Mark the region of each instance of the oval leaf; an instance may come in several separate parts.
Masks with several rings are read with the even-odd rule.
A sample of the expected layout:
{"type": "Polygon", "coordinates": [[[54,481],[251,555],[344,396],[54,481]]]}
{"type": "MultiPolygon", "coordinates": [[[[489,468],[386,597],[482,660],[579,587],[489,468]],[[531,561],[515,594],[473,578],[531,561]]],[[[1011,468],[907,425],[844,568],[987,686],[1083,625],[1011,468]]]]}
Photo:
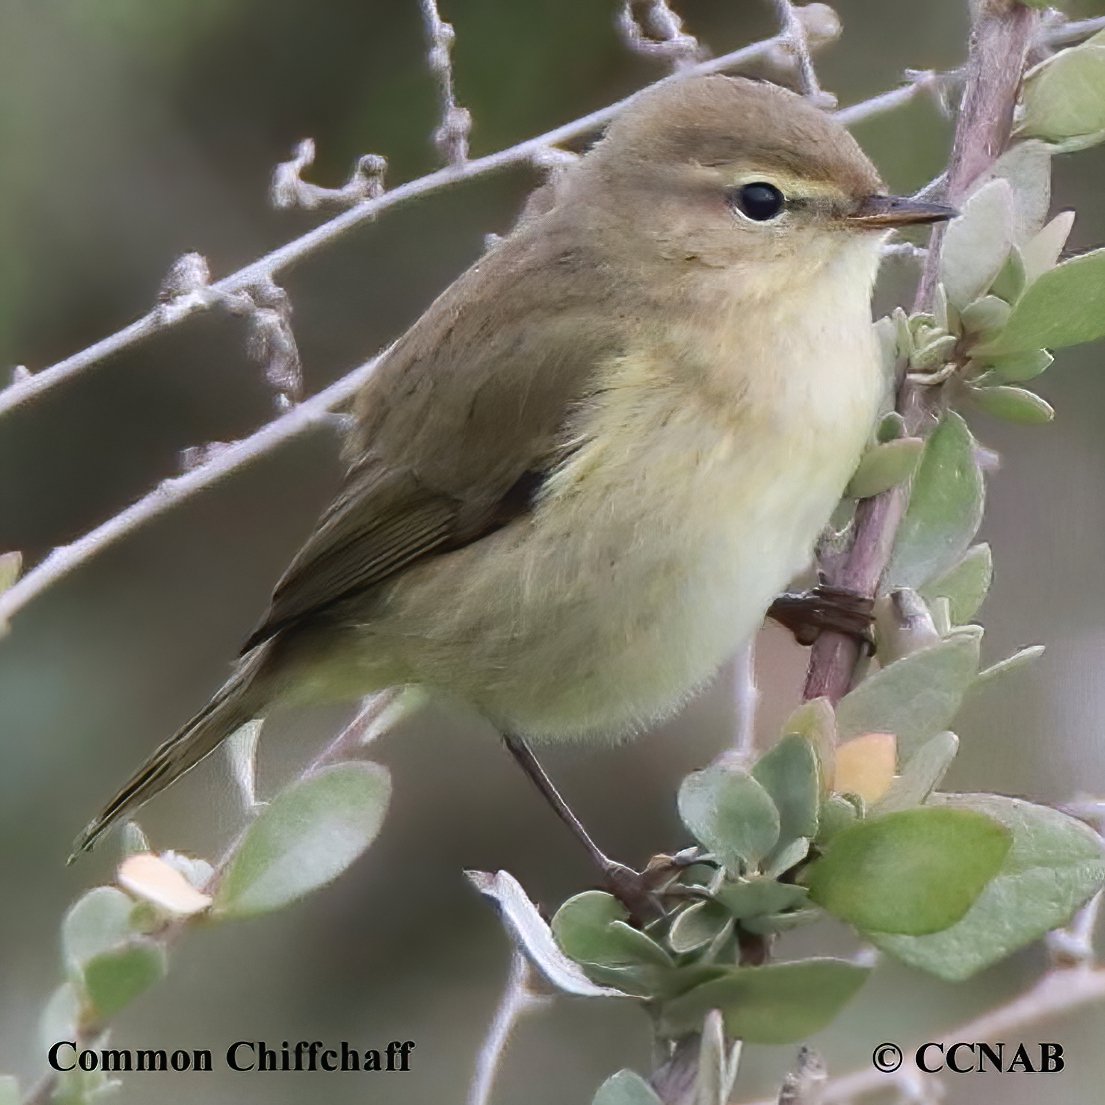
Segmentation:
{"type": "Polygon", "coordinates": [[[864,455],[845,492],[851,498],[869,498],[909,479],[918,463],[925,445],[921,439],[913,437],[900,437],[894,440],[872,447],[864,455]]]}
{"type": "Polygon", "coordinates": [[[712,766],[685,777],[677,797],[680,816],[688,829],[730,872],[739,872],[743,862],[755,866],[780,840],[780,813],[764,787],[740,768],[725,766],[712,766]]]}
{"type": "Polygon", "coordinates": [[[62,923],[62,948],[67,965],[72,969],[80,970],[87,961],[104,952],[126,943],[134,934],[130,922],[134,907],[134,901],[115,887],[101,886],[93,889],[81,897],[67,913],[62,923]]]}
{"type": "Polygon", "coordinates": [[[823,958],[758,967],[734,968],[721,977],[703,984],[666,1004],[661,1012],[661,1033],[676,1038],[699,1029],[706,1015],[713,1009],[720,1009],[728,1035],[753,1043],[782,1044],[802,1040],[829,1024],[867,978],[870,969],[842,960],[823,958]]]}
{"type": "Polygon", "coordinates": [[[164,948],[147,939],[135,939],[130,944],[96,955],[84,965],[83,978],[84,989],[100,1018],[105,1019],[112,1016],[165,976],[168,962],[164,948]]]}
{"type": "Polygon", "coordinates": [[[838,705],[837,720],[840,736],[845,738],[871,732],[889,732],[897,736],[899,754],[903,759],[911,756],[923,740],[949,727],[978,671],[980,634],[963,629],[956,632],[934,645],[921,649],[895,661],[862,681],[857,688],[844,697],[838,705]]]}
{"type": "Polygon", "coordinates": [[[887,791],[891,785],[897,768],[897,742],[894,734],[873,732],[856,737],[841,744],[837,749],[836,772],[833,784],[834,791],[859,795],[868,805],[878,801],[887,791]]]}
{"type": "Polygon", "coordinates": [[[971,397],[976,406],[993,416],[1009,421],[1027,424],[1046,424],[1054,419],[1054,409],[1040,396],[1030,391],[1020,388],[1007,386],[971,388],[971,397]]]}
{"type": "Polygon", "coordinates": [[[961,309],[987,291],[1004,264],[1014,240],[1014,204],[1012,187],[1006,179],[996,178],[978,188],[962,207],[962,212],[948,224],[940,257],[940,279],[944,285],[949,303],[961,309]]]}
{"type": "Polygon", "coordinates": [[[984,502],[983,479],[976,460],[974,439],[962,418],[954,412],[948,412],[940,425],[929,438],[911,488],[909,506],[900,527],[886,577],[887,586],[919,588],[929,580],[947,571],[963,557],[980,524],[984,502]]]}
{"type": "Polygon", "coordinates": [[[612,895],[598,890],[584,892],[571,898],[560,907],[551,923],[552,932],[561,949],[576,962],[614,967],[647,964],[671,967],[672,961],[665,951],[645,933],[627,924],[628,910],[612,895]]]}
{"type": "Polygon", "coordinates": [[[1039,277],[1056,266],[1074,223],[1075,213],[1072,209],[1057,215],[1025,244],[1022,250],[1027,283],[1031,283],[1039,277]]]}
{"type": "Polygon", "coordinates": [[[732,920],[730,913],[716,902],[704,901],[692,904],[680,912],[675,919],[668,934],[668,944],[676,954],[683,954],[705,946],[715,939],[732,920]]]}
{"type": "Polygon", "coordinates": [[[939,784],[952,762],[958,750],[958,737],[950,731],[944,731],[929,738],[919,746],[903,767],[901,773],[873,809],[873,814],[882,814],[921,805],[939,784]]]}
{"type": "Polygon", "coordinates": [[[785,843],[799,837],[813,838],[817,831],[820,788],[818,759],[812,743],[806,737],[795,734],[788,734],[782,738],[755,763],[751,775],[769,794],[778,812],[780,828],[779,839],[785,843]]]}
{"type": "Polygon", "coordinates": [[[278,909],[336,878],[370,845],[380,829],[390,796],[390,780],[386,769],[376,764],[356,762],[328,766],[298,781],[277,796],[251,824],[219,886],[214,907],[219,916],[244,917],[278,909]]]}
{"type": "Polygon", "coordinates": [[[931,582],[921,589],[921,596],[930,605],[938,596],[948,599],[952,624],[960,625],[970,622],[981,606],[989,590],[993,576],[992,552],[987,542],[972,546],[960,562],[938,579],[931,582]]]}
{"type": "Polygon", "coordinates": [[[1087,43],[1061,51],[1028,73],[1024,81],[1022,92],[1023,111],[1018,129],[1021,134],[1054,142],[1092,136],[1105,129],[1105,47],[1087,43]]]}
{"type": "Polygon", "coordinates": [[[661,1100],[644,1079],[631,1070],[623,1069],[612,1076],[600,1087],[593,1099],[592,1105],[662,1105],[661,1100]]]}
{"type": "Polygon", "coordinates": [[[1028,352],[1045,347],[1053,349],[1093,341],[1105,336],[1105,249],[1099,249],[1065,261],[1037,278],[1016,303],[1008,324],[996,338],[978,350],[979,356],[1028,352]]]}
{"type": "Polygon", "coordinates": [[[1011,846],[1011,833],[996,821],[973,810],[923,807],[860,822],[839,832],[830,842],[826,854],[809,868],[810,899],[863,932],[925,934],[944,930],[960,920],[1001,866],[1011,846]]]}
{"type": "Polygon", "coordinates": [[[978,812],[1004,825],[1012,837],[1012,845],[996,877],[987,885],[965,916],[951,928],[930,935],[911,936],[868,933],[875,944],[900,960],[947,980],[961,981],[1067,922],[1076,910],[1105,884],[1105,860],[1101,839],[1084,824],[1053,809],[1002,796],[986,794],[934,795],[931,803],[945,810],[978,812]]]}

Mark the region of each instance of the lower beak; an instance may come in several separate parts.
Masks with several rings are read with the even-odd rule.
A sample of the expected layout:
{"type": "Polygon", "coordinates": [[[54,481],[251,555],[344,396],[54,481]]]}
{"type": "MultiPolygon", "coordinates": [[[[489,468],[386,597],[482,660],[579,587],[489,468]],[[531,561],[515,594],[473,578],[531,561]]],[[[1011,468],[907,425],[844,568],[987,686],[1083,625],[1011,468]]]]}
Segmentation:
{"type": "Polygon", "coordinates": [[[898,196],[871,195],[864,198],[856,209],[845,220],[850,225],[862,229],[885,229],[915,225],[929,224],[949,220],[959,213],[950,206],[898,196]]]}

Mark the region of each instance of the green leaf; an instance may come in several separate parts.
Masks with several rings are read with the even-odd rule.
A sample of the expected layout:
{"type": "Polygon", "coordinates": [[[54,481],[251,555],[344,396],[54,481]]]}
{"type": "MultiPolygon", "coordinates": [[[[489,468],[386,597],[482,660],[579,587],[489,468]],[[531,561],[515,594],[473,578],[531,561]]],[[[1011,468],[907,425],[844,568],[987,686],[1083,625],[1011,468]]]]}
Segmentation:
{"type": "Polygon", "coordinates": [[[1014,303],[1018,299],[1025,288],[1027,281],[1023,258],[1018,246],[1013,246],[1005,262],[991,286],[992,293],[1010,303],[1014,303]]]}
{"type": "Polygon", "coordinates": [[[688,830],[731,872],[740,871],[743,862],[755,866],[778,843],[780,832],[779,812],[767,791],[753,778],[736,766],[712,766],[687,776],[681,785],[678,798],[679,813],[688,830]]]}
{"type": "Polygon", "coordinates": [[[866,980],[870,969],[842,960],[823,958],[760,967],[732,968],[724,976],[705,983],[664,1005],[661,1011],[660,1031],[664,1035],[678,1037],[697,1030],[708,1012],[715,1008],[721,1011],[728,1034],[750,1043],[783,1044],[803,1040],[828,1025],[866,980]]]}
{"type": "Polygon", "coordinates": [[[909,757],[926,738],[947,728],[955,716],[978,671],[980,633],[965,628],[955,631],[937,644],[921,649],[897,660],[865,679],[838,704],[837,721],[841,740],[867,733],[892,733],[897,737],[899,757],[909,757]]]}
{"type": "Polygon", "coordinates": [[[1075,213],[1072,209],[1057,215],[1025,244],[1022,250],[1025,268],[1026,282],[1031,283],[1056,266],[1073,225],[1075,213]]]}
{"type": "Polygon", "coordinates": [[[1027,73],[1022,88],[1023,109],[1018,129],[1020,134],[1053,142],[1065,142],[1072,139],[1087,139],[1105,130],[1105,47],[1087,43],[1059,52],[1027,73]]]}
{"type": "Polygon", "coordinates": [[[599,1089],[593,1099],[592,1105],[662,1105],[661,1100],[644,1079],[631,1070],[623,1069],[605,1081],[599,1089]]]}
{"type": "Polygon", "coordinates": [[[846,490],[846,496],[859,499],[871,497],[909,479],[917,466],[925,443],[917,437],[900,437],[894,440],[871,447],[864,455],[846,490]]]}
{"type": "Polygon", "coordinates": [[[969,391],[973,403],[988,414],[1009,421],[1027,424],[1046,424],[1054,419],[1054,409],[1040,396],[1030,391],[1020,388],[1007,386],[973,388],[969,391]]]}
{"type": "Polygon", "coordinates": [[[133,820],[127,820],[122,827],[121,838],[121,852],[124,859],[137,854],[145,854],[151,851],[149,841],[145,834],[137,822],[133,820]]]}
{"type": "Polygon", "coordinates": [[[792,930],[815,922],[826,916],[820,908],[809,908],[772,914],[766,914],[751,918],[741,923],[744,930],[753,934],[768,935],[792,930]]]}
{"type": "Polygon", "coordinates": [[[823,801],[820,812],[820,826],[816,842],[820,845],[826,844],[840,831],[855,822],[858,816],[857,808],[843,796],[834,794],[829,796],[823,801]]]}
{"type": "Polygon", "coordinates": [[[700,1039],[698,1072],[694,1088],[695,1093],[693,1105],[727,1105],[731,1098],[736,1077],[738,1072],[742,1045],[740,1041],[730,1043],[726,1040],[723,1020],[719,1012],[713,1010],[705,1017],[700,1039]]]}
{"type": "Polygon", "coordinates": [[[336,878],[370,845],[380,829],[390,796],[390,778],[385,768],[372,763],[352,762],[328,766],[292,784],[269,804],[251,824],[218,889],[213,911],[226,917],[244,917],[278,909],[336,878]]]}
{"type": "Polygon", "coordinates": [[[1025,382],[1042,374],[1053,363],[1054,357],[1046,350],[1040,349],[1025,353],[985,358],[983,363],[988,363],[993,374],[999,381],[1010,383],[1025,382]]]}
{"type": "Polygon", "coordinates": [[[1012,836],[1012,845],[997,874],[960,921],[942,932],[923,936],[868,934],[880,948],[904,962],[948,980],[963,980],[1061,925],[1105,883],[1105,859],[1100,838],[1085,825],[1053,809],[998,795],[969,794],[961,795],[934,795],[931,802],[947,810],[979,812],[1003,824],[1012,836]]]}
{"type": "Polygon", "coordinates": [[[884,796],[873,806],[872,814],[877,815],[917,806],[924,802],[932,791],[938,786],[957,754],[959,742],[958,737],[949,731],[936,734],[922,742],[905,764],[900,773],[884,796]]]}
{"type": "Polygon", "coordinates": [[[962,207],[961,214],[948,223],[940,258],[940,280],[944,284],[949,304],[961,309],[987,291],[1005,262],[1014,241],[1014,204],[1012,188],[1007,180],[998,177],[977,189],[962,207]]]}
{"type": "Polygon", "coordinates": [[[1005,300],[993,295],[985,295],[963,308],[961,318],[964,329],[972,335],[982,334],[999,330],[1006,325],[1013,309],[1005,300]]]}
{"type": "Polygon", "coordinates": [[[868,819],[838,832],[822,858],[810,866],[808,883],[812,900],[863,932],[923,934],[944,930],[961,919],[1004,861],[1011,845],[1011,834],[998,822],[974,810],[925,807],[868,819]]]}
{"type": "Polygon", "coordinates": [[[981,606],[989,590],[993,575],[992,553],[988,543],[981,543],[972,547],[957,564],[939,578],[924,586],[919,593],[930,606],[937,597],[945,597],[950,605],[950,613],[953,624],[962,625],[970,622],[981,606]]]}
{"type": "Polygon", "coordinates": [[[1008,149],[980,179],[980,184],[999,177],[1008,181],[1013,190],[1014,239],[1019,243],[1025,242],[1044,225],[1050,205],[1051,183],[1051,147],[1039,140],[1020,141],[1008,149]]]}
{"type": "Polygon", "coordinates": [[[608,893],[596,890],[581,893],[571,898],[560,907],[551,923],[552,932],[561,949],[576,962],[616,967],[649,964],[666,967],[672,966],[672,960],[660,945],[643,932],[627,924],[629,912],[618,900],[608,893]]]}
{"type": "Polygon", "coordinates": [[[47,1002],[39,1020],[38,1033],[39,1045],[44,1053],[58,1040],[76,1039],[80,1023],[80,999],[75,985],[71,982],[66,982],[56,989],[47,1002]]]}
{"type": "Polygon", "coordinates": [[[778,812],[779,822],[779,841],[785,844],[799,837],[813,838],[817,831],[820,788],[818,759],[812,744],[806,737],[795,734],[788,734],[782,738],[756,762],[751,771],[752,776],[769,794],[778,812]]]}
{"type": "MultiPolygon", "coordinates": [[[[898,439],[906,435],[906,425],[904,419],[898,411],[889,411],[881,417],[876,430],[876,441],[881,445],[898,439]]],[[[889,321],[884,319],[879,321],[889,321]]]]}
{"type": "Polygon", "coordinates": [[[949,411],[928,440],[916,475],[912,484],[908,509],[900,527],[886,577],[887,586],[919,588],[929,580],[945,573],[963,557],[981,522],[984,500],[983,480],[975,456],[974,441],[966,424],[957,413],[949,411]]]}
{"type": "Polygon", "coordinates": [[[733,881],[726,881],[715,891],[714,896],[734,917],[742,920],[754,916],[776,913],[804,905],[808,899],[808,889],[792,883],[782,883],[762,876],[733,881]]]}
{"type": "Polygon", "coordinates": [[[677,954],[684,954],[705,946],[713,941],[732,920],[731,914],[718,903],[710,901],[695,902],[681,911],[675,918],[668,935],[668,944],[677,954]]]}
{"type": "Polygon", "coordinates": [[[782,728],[783,734],[796,734],[809,740],[813,747],[819,764],[819,781],[822,795],[828,793],[835,770],[835,749],[837,741],[835,714],[833,706],[827,698],[819,697],[808,701],[797,707],[787,719],[782,728]]]}
{"type": "Polygon", "coordinates": [[[69,909],[62,923],[62,943],[64,958],[70,970],[80,971],[87,961],[102,953],[125,943],[134,935],[131,923],[135,903],[129,896],[114,887],[100,885],[84,895],[69,909]]]}
{"type": "Polygon", "coordinates": [[[1045,652],[1045,645],[1035,645],[1025,647],[1003,660],[996,663],[980,672],[974,684],[975,689],[988,685],[991,681],[1030,665],[1045,652]]]}
{"type": "Polygon", "coordinates": [[[1099,249],[1070,259],[1038,277],[1017,302],[1007,325],[997,337],[977,351],[979,357],[1027,352],[1045,347],[1053,349],[1094,341],[1105,335],[1105,249],[1099,249]]]}
{"type": "Polygon", "coordinates": [[[257,805],[256,788],[256,765],[257,747],[264,723],[263,719],[254,719],[237,728],[223,743],[230,764],[232,776],[237,784],[244,807],[248,812],[257,805]]]}
{"type": "Polygon", "coordinates": [[[111,1017],[147,989],[159,982],[166,974],[167,960],[164,948],[149,940],[137,937],[128,944],[97,955],[84,964],[83,981],[85,991],[101,1020],[111,1017]]]}

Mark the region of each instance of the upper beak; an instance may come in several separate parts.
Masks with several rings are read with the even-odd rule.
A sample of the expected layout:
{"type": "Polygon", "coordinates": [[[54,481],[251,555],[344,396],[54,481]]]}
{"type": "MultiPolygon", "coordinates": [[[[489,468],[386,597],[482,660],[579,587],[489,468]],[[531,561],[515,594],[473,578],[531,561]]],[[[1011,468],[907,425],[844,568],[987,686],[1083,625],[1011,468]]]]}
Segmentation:
{"type": "Polygon", "coordinates": [[[898,196],[871,195],[864,198],[859,205],[845,220],[848,224],[861,228],[881,229],[933,223],[948,220],[956,216],[958,212],[950,206],[898,196]]]}

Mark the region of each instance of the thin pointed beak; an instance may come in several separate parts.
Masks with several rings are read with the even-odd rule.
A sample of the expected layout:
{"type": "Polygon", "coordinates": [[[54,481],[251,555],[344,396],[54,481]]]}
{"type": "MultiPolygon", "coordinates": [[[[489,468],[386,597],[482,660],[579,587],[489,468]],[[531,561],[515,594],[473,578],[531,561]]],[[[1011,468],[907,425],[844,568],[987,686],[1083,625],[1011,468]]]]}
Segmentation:
{"type": "Polygon", "coordinates": [[[946,205],[896,196],[872,195],[864,198],[856,209],[846,217],[847,224],[862,229],[872,229],[876,230],[935,223],[951,219],[958,214],[957,210],[946,205]]]}

